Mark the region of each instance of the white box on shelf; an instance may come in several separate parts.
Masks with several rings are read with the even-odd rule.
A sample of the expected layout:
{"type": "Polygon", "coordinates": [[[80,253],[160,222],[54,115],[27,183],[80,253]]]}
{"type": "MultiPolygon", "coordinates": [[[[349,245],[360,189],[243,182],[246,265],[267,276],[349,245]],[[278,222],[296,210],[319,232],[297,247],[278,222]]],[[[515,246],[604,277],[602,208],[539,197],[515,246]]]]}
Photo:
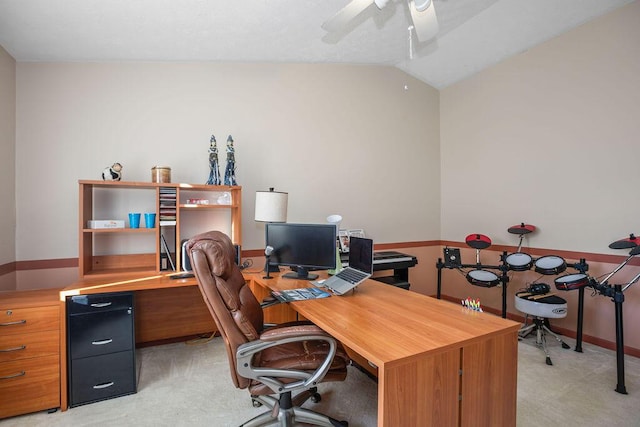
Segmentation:
{"type": "Polygon", "coordinates": [[[124,220],[88,220],[88,229],[102,229],[121,228],[125,228],[124,220]]]}

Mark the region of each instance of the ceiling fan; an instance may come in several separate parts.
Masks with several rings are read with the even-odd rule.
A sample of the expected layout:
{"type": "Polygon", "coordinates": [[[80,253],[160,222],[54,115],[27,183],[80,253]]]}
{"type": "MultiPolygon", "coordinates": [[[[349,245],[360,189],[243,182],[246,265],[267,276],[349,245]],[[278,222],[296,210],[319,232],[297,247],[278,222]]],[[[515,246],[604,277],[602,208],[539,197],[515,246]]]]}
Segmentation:
{"type": "MultiPolygon", "coordinates": [[[[410,11],[413,26],[409,28],[414,30],[419,42],[424,42],[430,40],[438,33],[438,24],[435,9],[432,0],[408,0],[407,5],[410,11]]],[[[339,11],[331,18],[322,24],[322,28],[329,32],[338,31],[344,27],[353,19],[374,3],[380,11],[388,4],[390,0],[351,0],[344,8],[339,11]]]]}

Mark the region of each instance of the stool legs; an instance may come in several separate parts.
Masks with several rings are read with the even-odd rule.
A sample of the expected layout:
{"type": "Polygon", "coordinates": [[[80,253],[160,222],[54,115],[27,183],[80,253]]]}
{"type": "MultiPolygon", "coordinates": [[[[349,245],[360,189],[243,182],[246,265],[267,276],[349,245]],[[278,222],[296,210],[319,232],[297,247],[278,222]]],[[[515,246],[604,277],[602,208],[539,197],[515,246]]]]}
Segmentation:
{"type": "Polygon", "coordinates": [[[553,365],[546,344],[546,335],[549,334],[553,336],[561,345],[563,349],[568,349],[571,347],[563,341],[560,337],[548,328],[545,324],[545,319],[537,316],[533,317],[533,323],[527,325],[528,317],[530,316],[526,315],[523,327],[519,330],[518,335],[521,340],[535,330],[536,334],[536,345],[543,350],[546,356],[546,365],[553,365]]]}

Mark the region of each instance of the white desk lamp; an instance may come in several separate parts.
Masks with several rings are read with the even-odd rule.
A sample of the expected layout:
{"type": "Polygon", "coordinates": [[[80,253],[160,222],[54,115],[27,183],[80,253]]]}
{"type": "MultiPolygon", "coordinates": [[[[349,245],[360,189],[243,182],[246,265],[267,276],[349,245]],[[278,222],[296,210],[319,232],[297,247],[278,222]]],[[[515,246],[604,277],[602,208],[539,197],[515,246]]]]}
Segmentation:
{"type": "MultiPolygon", "coordinates": [[[[288,193],[284,192],[276,192],[272,186],[268,191],[256,191],[255,208],[254,220],[260,222],[265,222],[282,223],[287,221],[287,215],[288,193]]],[[[264,271],[268,274],[264,277],[270,279],[269,272],[279,272],[279,267],[269,265],[270,256],[274,248],[267,246],[265,249],[265,266],[264,271]]]]}

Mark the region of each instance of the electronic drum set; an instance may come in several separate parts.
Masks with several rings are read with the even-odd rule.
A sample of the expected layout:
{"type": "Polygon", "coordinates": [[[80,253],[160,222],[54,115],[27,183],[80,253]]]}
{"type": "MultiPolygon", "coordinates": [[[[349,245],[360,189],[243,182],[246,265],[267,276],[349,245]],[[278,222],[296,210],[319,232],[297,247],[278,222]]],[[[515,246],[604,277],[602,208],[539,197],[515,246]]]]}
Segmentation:
{"type": "MultiPolygon", "coordinates": [[[[546,255],[536,259],[522,250],[523,239],[526,235],[535,231],[536,227],[529,224],[521,223],[508,228],[508,232],[519,236],[519,242],[516,252],[510,254],[505,251],[501,256],[499,265],[483,265],[480,258],[480,251],[490,247],[492,243],[488,236],[481,234],[471,234],[466,237],[465,242],[468,246],[476,250],[476,264],[465,264],[461,262],[459,248],[444,248],[444,261],[439,258],[436,266],[438,270],[437,299],[441,299],[441,272],[443,268],[460,270],[465,276],[467,281],[472,285],[489,288],[502,284],[502,317],[506,319],[507,309],[507,295],[506,288],[509,281],[509,272],[524,272],[533,269],[542,276],[560,275],[570,267],[576,269],[577,273],[563,275],[556,278],[554,282],[557,290],[566,291],[583,289],[590,281],[586,273],[588,266],[583,258],[578,263],[568,264],[563,257],[555,255],[546,255]]],[[[532,300],[537,299],[542,295],[548,293],[550,289],[548,285],[534,282],[527,288],[532,300]]],[[[539,317],[545,317],[542,312],[539,317]]],[[[563,300],[565,305],[566,314],[566,301],[563,300]]]]}
{"type": "MultiPolygon", "coordinates": [[[[622,394],[627,394],[624,377],[624,341],[622,307],[624,300],[624,292],[631,286],[640,280],[640,273],[635,276],[626,284],[610,284],[609,280],[629,263],[633,257],[640,255],[640,238],[632,234],[625,238],[615,241],[608,246],[612,249],[630,249],[629,255],[610,273],[600,280],[590,276],[586,273],[589,267],[584,258],[577,263],[568,263],[559,255],[546,255],[536,259],[521,250],[524,236],[536,230],[535,226],[522,223],[509,228],[508,233],[519,235],[519,243],[516,252],[509,254],[505,251],[500,257],[500,265],[484,265],[480,259],[480,251],[490,247],[492,243],[488,236],[481,234],[471,234],[466,237],[465,241],[468,246],[476,250],[476,264],[462,264],[460,256],[460,250],[456,248],[444,248],[444,260],[439,257],[436,266],[438,270],[437,287],[437,298],[441,299],[442,269],[455,269],[463,273],[470,284],[487,288],[502,285],[502,317],[506,319],[506,288],[509,281],[508,272],[524,272],[533,269],[542,276],[558,276],[553,280],[557,291],[579,290],[575,351],[582,352],[582,331],[584,307],[584,292],[586,287],[593,288],[593,295],[597,294],[611,298],[615,305],[617,376],[617,385],[615,391],[622,394]],[[573,268],[578,272],[562,275],[568,268],[573,268]]],[[[551,298],[550,286],[536,280],[523,291],[516,293],[516,308],[526,313],[533,311],[535,316],[543,318],[557,318],[566,316],[566,300],[556,297],[557,304],[545,304],[533,305],[544,299],[551,298]]]]}

